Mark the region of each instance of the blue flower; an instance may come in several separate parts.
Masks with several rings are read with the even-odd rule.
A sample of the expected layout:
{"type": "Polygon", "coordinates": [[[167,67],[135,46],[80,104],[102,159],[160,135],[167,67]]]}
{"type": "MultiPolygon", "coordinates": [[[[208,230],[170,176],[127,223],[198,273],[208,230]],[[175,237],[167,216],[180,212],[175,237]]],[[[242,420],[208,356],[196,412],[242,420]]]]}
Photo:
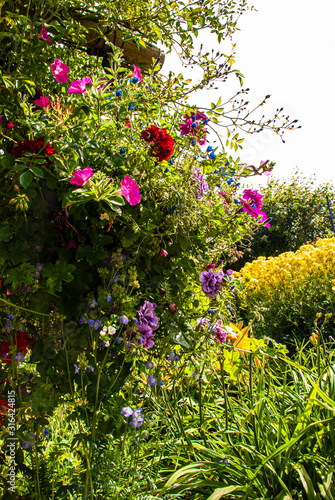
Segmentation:
{"type": "Polygon", "coordinates": [[[44,266],[44,264],[42,263],[37,263],[35,267],[37,271],[40,271],[38,272],[42,271],[42,270],[44,266]]]}
{"type": "Polygon", "coordinates": [[[74,365],[75,369],[75,373],[78,374],[79,374],[79,369],[77,365],[75,363],[74,365]]]}
{"type": "Polygon", "coordinates": [[[208,312],[209,314],[213,314],[213,310],[209,309],[208,308],[208,312]]]}
{"type": "Polygon", "coordinates": [[[164,173],[165,173],[169,172],[169,168],[166,167],[165,171],[164,169],[164,173]]]}
{"type": "Polygon", "coordinates": [[[116,94],[117,97],[120,97],[123,93],[123,91],[121,90],[116,90],[115,94],[116,94]]]}
{"type": "Polygon", "coordinates": [[[33,273],[36,279],[39,279],[40,277],[40,272],[36,270],[35,269],[33,273]]]}
{"type": "Polygon", "coordinates": [[[125,155],[125,148],[122,147],[120,150],[120,155],[123,156],[125,155]]]}
{"type": "Polygon", "coordinates": [[[150,375],[147,380],[148,384],[151,386],[155,386],[157,382],[157,379],[152,375],[150,375]]]}
{"type": "Polygon", "coordinates": [[[43,432],[43,438],[47,438],[45,437],[50,434],[49,433],[48,427],[46,427],[43,432]]]}
{"type": "Polygon", "coordinates": [[[195,139],[192,139],[191,144],[194,145],[195,145],[195,139]]]}
{"type": "Polygon", "coordinates": [[[166,382],[166,380],[164,379],[160,382],[160,386],[163,387],[164,387],[164,386],[166,382]]]}
{"type": "Polygon", "coordinates": [[[228,306],[227,309],[231,312],[232,311],[232,307],[230,306],[228,306]]]}
{"type": "Polygon", "coordinates": [[[136,77],[131,78],[130,81],[132,83],[138,83],[139,79],[139,78],[135,76],[136,77]]]}
{"type": "Polygon", "coordinates": [[[97,330],[97,329],[101,327],[101,321],[99,320],[95,320],[93,324],[93,328],[97,330]]]}
{"type": "Polygon", "coordinates": [[[215,159],[216,157],[215,153],[211,152],[209,155],[210,160],[211,159],[215,159]]]}
{"type": "Polygon", "coordinates": [[[112,298],[112,296],[108,296],[106,300],[108,301],[106,302],[111,302],[112,298]]]}
{"type": "Polygon", "coordinates": [[[227,180],[227,184],[230,185],[234,182],[234,179],[233,178],[229,178],[231,179],[227,180]]]}
{"type": "Polygon", "coordinates": [[[93,319],[89,319],[88,321],[88,325],[91,327],[93,327],[94,323],[94,320],[93,319]]]}
{"type": "Polygon", "coordinates": [[[134,105],[131,103],[130,105],[129,103],[128,110],[133,110],[134,109],[134,105]]]}
{"type": "Polygon", "coordinates": [[[133,429],[136,428],[140,427],[143,423],[144,422],[144,418],[141,412],[142,411],[140,407],[139,409],[136,409],[132,414],[132,421],[130,425],[131,425],[133,429]]]}
{"type": "Polygon", "coordinates": [[[13,314],[10,314],[8,317],[8,319],[12,320],[13,318],[13,314]]]}
{"type": "Polygon", "coordinates": [[[121,316],[120,316],[119,320],[120,324],[128,325],[127,324],[129,323],[129,319],[124,315],[123,315],[121,316]]]}
{"type": "Polygon", "coordinates": [[[80,318],[79,323],[81,324],[85,324],[85,318],[80,318]]]}
{"type": "Polygon", "coordinates": [[[15,358],[18,362],[24,362],[24,355],[21,352],[17,353],[17,354],[15,358]]]}
{"type": "Polygon", "coordinates": [[[133,411],[131,408],[132,407],[127,406],[122,408],[120,413],[126,417],[127,419],[130,416],[132,416],[134,412],[133,411]]]}
{"type": "Polygon", "coordinates": [[[213,151],[214,148],[213,147],[209,145],[207,148],[207,152],[209,152],[213,151]]]}
{"type": "Polygon", "coordinates": [[[93,373],[94,369],[90,364],[88,368],[89,368],[93,373]]]}
{"type": "Polygon", "coordinates": [[[120,337],[117,337],[115,341],[116,341],[117,344],[121,344],[122,340],[120,337]]]}
{"type": "Polygon", "coordinates": [[[98,304],[95,299],[93,299],[89,306],[89,308],[94,309],[97,305],[98,307],[98,304]]]}
{"type": "Polygon", "coordinates": [[[149,369],[153,369],[154,367],[154,363],[152,361],[148,361],[146,365],[145,364],[145,368],[149,369]]]}
{"type": "Polygon", "coordinates": [[[193,122],[191,126],[194,130],[197,126],[197,123],[193,122]]]}

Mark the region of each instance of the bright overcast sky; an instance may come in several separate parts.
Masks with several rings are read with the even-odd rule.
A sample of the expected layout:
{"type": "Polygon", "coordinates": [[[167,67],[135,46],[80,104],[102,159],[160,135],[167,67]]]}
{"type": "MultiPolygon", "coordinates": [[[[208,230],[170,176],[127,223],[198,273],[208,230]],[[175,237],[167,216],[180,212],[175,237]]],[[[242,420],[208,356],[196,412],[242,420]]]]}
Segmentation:
{"type": "MultiPolygon", "coordinates": [[[[257,10],[244,13],[239,22],[240,31],[234,34],[233,41],[236,45],[236,67],[245,75],[244,88],[250,87],[249,102],[256,105],[267,94],[272,94],[267,105],[261,111],[270,117],[276,108],[284,106],[284,113],[293,119],[297,118],[302,128],[295,131],[288,131],[284,133],[285,145],[275,133],[266,132],[255,135],[248,135],[244,143],[244,153],[241,153],[241,161],[258,165],[261,160],[270,160],[275,161],[274,176],[287,179],[297,166],[305,175],[316,174],[317,182],[335,181],[335,161],[333,157],[335,105],[334,92],[335,60],[335,0],[320,0],[319,4],[313,0],[254,0],[253,4],[257,10]]],[[[219,89],[191,100],[199,106],[207,107],[211,101],[216,102],[221,95],[226,100],[231,94],[230,86],[224,83],[219,83],[219,89]]],[[[163,67],[163,74],[171,70],[178,73],[175,56],[168,54],[163,67]]],[[[205,50],[218,49],[217,44],[209,45],[207,36],[203,41],[205,50]]],[[[196,73],[192,74],[192,69],[181,69],[182,73],[196,78],[196,73]]],[[[221,49],[227,54],[227,44],[221,49]]]]}

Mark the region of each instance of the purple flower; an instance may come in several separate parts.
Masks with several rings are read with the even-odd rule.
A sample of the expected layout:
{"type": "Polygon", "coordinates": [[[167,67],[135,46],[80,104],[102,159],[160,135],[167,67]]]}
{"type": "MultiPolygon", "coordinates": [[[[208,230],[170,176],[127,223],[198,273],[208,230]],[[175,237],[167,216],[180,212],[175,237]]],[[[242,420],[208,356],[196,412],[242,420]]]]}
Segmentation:
{"type": "Polygon", "coordinates": [[[218,293],[222,291],[222,287],[223,271],[221,270],[215,273],[210,269],[209,271],[205,271],[201,272],[199,277],[202,284],[202,290],[207,297],[214,300],[218,293]]]}
{"type": "Polygon", "coordinates": [[[146,365],[145,364],[145,368],[149,369],[149,370],[154,368],[154,363],[152,361],[148,361],[146,365]]]}
{"type": "Polygon", "coordinates": [[[36,270],[35,269],[33,273],[36,279],[39,279],[40,277],[40,272],[36,270]]]}
{"type": "Polygon", "coordinates": [[[221,320],[218,320],[214,329],[214,331],[215,335],[214,340],[220,343],[224,343],[226,339],[227,335],[227,331],[223,328],[221,320]]]}
{"type": "Polygon", "coordinates": [[[205,179],[206,179],[206,175],[201,173],[202,172],[201,168],[197,167],[196,166],[193,170],[193,177],[196,183],[196,195],[197,199],[200,199],[204,197],[208,189],[208,185],[205,179]]]}
{"type": "Polygon", "coordinates": [[[137,339],[137,343],[142,345],[144,348],[148,349],[154,346],[154,341],[153,343],[152,338],[155,334],[153,333],[151,328],[147,325],[142,324],[138,323],[137,328],[138,332],[140,332],[140,336],[141,340],[137,339]]]}
{"type": "Polygon", "coordinates": [[[151,303],[147,301],[145,301],[143,305],[139,308],[138,315],[139,319],[138,326],[148,326],[152,329],[150,330],[155,330],[159,328],[159,320],[156,316],[154,312],[154,309],[158,306],[154,303],[151,303]]]}
{"type": "Polygon", "coordinates": [[[120,324],[128,325],[127,324],[129,323],[129,319],[124,315],[123,315],[121,316],[120,316],[119,320],[120,324]]]}
{"type": "Polygon", "coordinates": [[[234,271],[230,269],[228,269],[226,273],[227,276],[232,276],[234,271]]]}
{"type": "Polygon", "coordinates": [[[52,43],[52,41],[49,35],[45,26],[43,25],[42,24],[42,28],[41,32],[39,36],[40,38],[48,43],[52,43]]]}
{"type": "Polygon", "coordinates": [[[85,324],[85,318],[80,318],[79,323],[81,324],[85,324]]]}
{"type": "Polygon", "coordinates": [[[133,429],[136,428],[140,427],[143,423],[144,422],[144,418],[141,412],[142,411],[140,407],[139,409],[136,409],[132,414],[132,421],[130,425],[131,425],[133,429]]]}
{"type": "Polygon", "coordinates": [[[111,302],[112,298],[112,296],[108,296],[106,300],[108,301],[106,302],[111,302]]]}
{"type": "Polygon", "coordinates": [[[77,365],[75,363],[74,365],[75,369],[75,373],[78,374],[79,374],[79,369],[77,365]]]}
{"type": "Polygon", "coordinates": [[[17,354],[15,358],[18,362],[24,362],[24,355],[21,352],[17,353],[17,354]]]}
{"type": "MultiPolygon", "coordinates": [[[[260,209],[262,205],[262,195],[255,190],[248,189],[243,191],[243,198],[240,198],[240,200],[243,204],[242,211],[249,213],[253,217],[257,218],[261,215],[262,217],[260,222],[265,222],[267,219],[267,215],[263,212],[260,209]]],[[[271,227],[269,223],[266,223],[265,226],[267,227],[271,227]]]]}
{"type": "Polygon", "coordinates": [[[121,344],[122,340],[120,337],[117,337],[115,341],[116,341],[117,344],[121,344]]]}
{"type": "Polygon", "coordinates": [[[132,415],[133,415],[134,412],[133,411],[131,408],[132,407],[127,406],[129,407],[124,407],[122,408],[120,413],[126,417],[127,418],[132,415]]]}
{"type": "Polygon", "coordinates": [[[97,329],[101,327],[101,321],[99,320],[95,320],[93,324],[93,328],[97,330],[97,329]]]}
{"type": "Polygon", "coordinates": [[[91,327],[95,326],[94,325],[94,320],[93,319],[89,319],[88,321],[88,325],[91,327]]]}
{"type": "Polygon", "coordinates": [[[97,306],[98,306],[98,304],[95,299],[93,299],[89,306],[89,308],[93,309],[94,308],[97,306]]]}
{"type": "Polygon", "coordinates": [[[43,438],[47,438],[45,437],[50,434],[49,433],[48,427],[46,427],[43,432],[43,438]]]}
{"type": "Polygon", "coordinates": [[[40,271],[38,272],[42,271],[42,270],[44,266],[44,264],[42,263],[37,263],[35,267],[37,271],[40,271]]]}
{"type": "Polygon", "coordinates": [[[157,382],[157,380],[152,374],[148,377],[147,381],[150,386],[155,386],[157,382]]]}

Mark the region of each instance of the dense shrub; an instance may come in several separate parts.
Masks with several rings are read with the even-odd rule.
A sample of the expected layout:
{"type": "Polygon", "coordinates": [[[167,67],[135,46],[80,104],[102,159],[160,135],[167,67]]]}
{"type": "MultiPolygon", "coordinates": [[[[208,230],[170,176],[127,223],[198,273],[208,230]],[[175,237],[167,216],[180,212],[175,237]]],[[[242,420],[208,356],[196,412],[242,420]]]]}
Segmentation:
{"type": "Polygon", "coordinates": [[[310,242],[315,242],[317,238],[324,238],[331,232],[332,227],[327,202],[327,195],[334,210],[335,204],[334,186],[329,182],[319,185],[315,185],[315,179],[303,177],[301,173],[297,170],[291,177],[285,181],[275,178],[270,179],[265,187],[258,189],[263,196],[262,200],[263,204],[262,209],[268,216],[271,222],[271,228],[258,226],[251,240],[244,240],[243,244],[238,246],[238,250],[243,252],[243,258],[232,264],[232,268],[236,270],[241,269],[246,262],[250,262],[261,256],[276,256],[289,251],[296,251],[303,245],[310,242]]]}
{"type": "MultiPolygon", "coordinates": [[[[260,257],[255,261],[244,266],[239,275],[243,285],[238,294],[238,300],[241,313],[251,321],[260,321],[254,325],[255,332],[279,338],[284,341],[289,342],[295,337],[301,339],[310,335],[312,331],[316,315],[320,313],[329,314],[334,312],[334,294],[332,281],[335,277],[335,238],[318,240],[315,245],[304,245],[296,252],[287,252],[275,257],[260,257]]],[[[334,328],[334,322],[332,318],[328,326],[328,333],[332,333],[334,328]]]]}

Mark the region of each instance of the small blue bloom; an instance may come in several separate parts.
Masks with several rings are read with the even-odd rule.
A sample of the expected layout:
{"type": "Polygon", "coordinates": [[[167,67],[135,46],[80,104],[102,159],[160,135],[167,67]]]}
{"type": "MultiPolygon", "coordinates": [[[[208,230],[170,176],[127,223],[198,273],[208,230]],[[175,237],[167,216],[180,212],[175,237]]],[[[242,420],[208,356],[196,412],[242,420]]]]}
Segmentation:
{"type": "Polygon", "coordinates": [[[231,179],[227,180],[227,184],[230,185],[234,182],[234,179],[233,178],[229,178],[231,179]]]}
{"type": "Polygon", "coordinates": [[[98,307],[98,304],[95,299],[93,299],[89,306],[89,308],[94,309],[97,305],[98,307]]]}
{"type": "Polygon", "coordinates": [[[93,327],[94,323],[94,320],[93,319],[89,319],[88,321],[88,325],[91,327],[93,327]]]}
{"type": "Polygon", "coordinates": [[[117,344],[121,344],[122,340],[120,337],[117,337],[115,341],[116,341],[117,344]]]}
{"type": "Polygon", "coordinates": [[[211,152],[209,155],[210,160],[211,159],[215,159],[216,157],[215,153],[211,152]]]}
{"type": "Polygon", "coordinates": [[[227,309],[231,312],[232,311],[232,307],[230,306],[228,306],[227,309]]]}
{"type": "Polygon", "coordinates": [[[117,97],[120,97],[123,93],[123,91],[121,90],[116,90],[115,94],[116,94],[117,97]]]}
{"type": "Polygon", "coordinates": [[[49,433],[48,427],[46,427],[43,432],[43,438],[46,438],[49,433]]]}
{"type": "Polygon", "coordinates": [[[166,381],[164,378],[160,383],[161,387],[164,387],[165,383],[166,383],[166,381]]]}
{"type": "Polygon", "coordinates": [[[209,309],[208,308],[208,313],[213,314],[213,310],[209,309]]]}
{"type": "Polygon", "coordinates": [[[81,324],[85,324],[85,318],[80,318],[79,323],[81,324]]]}
{"type": "Polygon", "coordinates": [[[131,78],[130,81],[132,83],[136,83],[134,84],[138,83],[139,79],[139,78],[135,76],[136,77],[131,78]]]}
{"type": "Polygon", "coordinates": [[[25,450],[29,449],[31,446],[31,442],[28,440],[27,442],[23,442],[22,444],[22,448],[25,450]]]}
{"type": "Polygon", "coordinates": [[[174,160],[172,159],[170,159],[169,162],[170,164],[174,164],[174,160]]]}
{"type": "Polygon", "coordinates": [[[130,105],[129,103],[128,110],[133,110],[134,109],[134,105],[131,103],[130,105]]]}
{"type": "Polygon", "coordinates": [[[44,266],[44,264],[42,263],[37,263],[35,267],[37,271],[40,271],[38,272],[42,271],[42,270],[44,266]]]}
{"type": "Polygon", "coordinates": [[[18,362],[24,362],[24,355],[21,352],[17,353],[17,354],[15,358],[18,362]]]}
{"type": "Polygon", "coordinates": [[[138,318],[135,317],[133,320],[136,325],[138,322],[138,318]]]}
{"type": "Polygon", "coordinates": [[[125,154],[125,148],[122,147],[120,150],[120,155],[124,156],[125,154]]]}
{"type": "Polygon", "coordinates": [[[89,364],[89,368],[93,373],[94,369],[91,365],[90,366],[89,364]]]}
{"type": "Polygon", "coordinates": [[[155,386],[157,382],[157,379],[152,375],[150,375],[147,380],[148,384],[151,386],[155,386]]]}
{"type": "Polygon", "coordinates": [[[196,120],[196,115],[194,114],[191,115],[192,122],[195,122],[196,120]]]}
{"type": "Polygon", "coordinates": [[[115,277],[114,282],[117,283],[120,278],[120,274],[117,274],[115,277]]]}
{"type": "Polygon", "coordinates": [[[208,124],[208,119],[204,119],[203,122],[204,125],[208,124]]]}
{"type": "Polygon", "coordinates": [[[124,315],[123,315],[121,316],[120,316],[119,320],[120,324],[128,325],[127,324],[129,323],[129,319],[124,315]]]}
{"type": "Polygon", "coordinates": [[[79,369],[77,365],[75,363],[74,365],[75,369],[75,373],[79,374],[79,369]]]}
{"type": "Polygon", "coordinates": [[[106,302],[111,302],[112,298],[112,296],[108,296],[106,300],[108,301],[106,302]]]}
{"type": "Polygon", "coordinates": [[[213,151],[214,148],[213,147],[209,145],[207,148],[207,152],[210,153],[212,151],[213,151]]]}
{"type": "Polygon", "coordinates": [[[230,467],[230,460],[228,459],[226,459],[222,462],[226,465],[228,466],[226,467],[230,467]]]}
{"type": "Polygon", "coordinates": [[[214,172],[216,174],[218,174],[219,172],[216,168],[214,172]]]}
{"type": "Polygon", "coordinates": [[[197,123],[195,122],[193,122],[191,126],[194,130],[197,126],[197,123]]]}
{"type": "Polygon", "coordinates": [[[36,270],[35,269],[33,273],[36,279],[39,279],[40,277],[40,272],[36,270]]]}
{"type": "Polygon", "coordinates": [[[153,369],[154,367],[154,363],[152,361],[148,361],[146,365],[145,364],[145,368],[149,369],[153,369]]]}
{"type": "Polygon", "coordinates": [[[165,173],[169,172],[169,168],[167,168],[164,170],[164,174],[165,173]]]}
{"type": "Polygon", "coordinates": [[[13,319],[13,314],[11,314],[7,317],[11,320],[13,319]]]}
{"type": "Polygon", "coordinates": [[[195,139],[192,139],[191,144],[194,145],[195,145],[195,139]]]}
{"type": "Polygon", "coordinates": [[[97,330],[97,329],[101,327],[101,321],[99,320],[95,320],[93,326],[93,328],[97,330]]]}

